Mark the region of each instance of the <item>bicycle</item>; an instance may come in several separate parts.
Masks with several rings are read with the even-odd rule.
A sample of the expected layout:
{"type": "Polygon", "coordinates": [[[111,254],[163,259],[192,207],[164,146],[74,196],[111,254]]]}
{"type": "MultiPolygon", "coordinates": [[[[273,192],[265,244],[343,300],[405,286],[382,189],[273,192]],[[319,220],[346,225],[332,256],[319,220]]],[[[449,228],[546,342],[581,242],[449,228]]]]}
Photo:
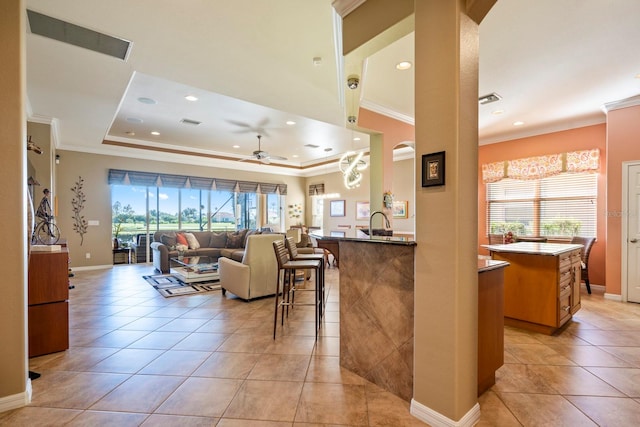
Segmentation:
{"type": "Polygon", "coordinates": [[[59,241],[60,237],[60,232],[58,227],[49,219],[45,219],[37,224],[32,236],[32,244],[38,244],[51,245],[55,244],[59,241]]]}

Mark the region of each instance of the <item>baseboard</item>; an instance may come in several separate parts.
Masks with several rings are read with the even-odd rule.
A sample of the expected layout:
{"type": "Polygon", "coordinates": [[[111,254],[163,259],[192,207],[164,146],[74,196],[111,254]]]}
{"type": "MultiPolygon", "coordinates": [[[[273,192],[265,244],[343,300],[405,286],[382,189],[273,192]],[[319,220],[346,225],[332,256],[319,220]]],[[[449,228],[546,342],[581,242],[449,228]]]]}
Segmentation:
{"type": "Polygon", "coordinates": [[[19,408],[23,407],[29,404],[31,400],[31,381],[27,379],[26,389],[24,392],[13,395],[0,398],[0,413],[19,408]]]}
{"type": "Polygon", "coordinates": [[[433,427],[472,427],[480,420],[480,407],[477,402],[459,421],[454,421],[439,413],[412,399],[411,403],[410,412],[413,416],[433,427]]]}
{"type": "Polygon", "coordinates": [[[604,293],[604,297],[605,299],[620,302],[622,302],[622,295],[614,294],[604,293]]]}
{"type": "Polygon", "coordinates": [[[108,264],[110,265],[104,265],[84,266],[72,266],[70,267],[72,271],[86,271],[104,269],[108,269],[113,268],[113,265],[108,264]]]}

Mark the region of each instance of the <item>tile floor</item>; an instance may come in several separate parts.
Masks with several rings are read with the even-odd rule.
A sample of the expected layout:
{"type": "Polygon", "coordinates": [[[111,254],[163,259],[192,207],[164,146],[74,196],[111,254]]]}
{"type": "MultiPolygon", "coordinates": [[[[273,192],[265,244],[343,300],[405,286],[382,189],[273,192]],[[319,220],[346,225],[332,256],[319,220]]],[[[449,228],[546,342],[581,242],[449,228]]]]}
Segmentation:
{"type": "MultiPolygon", "coordinates": [[[[148,265],[125,265],[106,270],[76,272],[70,294],[70,350],[29,360],[31,369],[43,375],[33,382],[33,401],[29,406],[0,414],[0,425],[23,426],[257,426],[425,426],[409,414],[408,403],[339,367],[338,269],[327,269],[328,306],[318,342],[314,341],[314,308],[297,307],[273,341],[273,297],[247,303],[216,291],[201,295],[163,298],[140,277],[152,271],[148,265]]],[[[583,306],[569,326],[557,336],[546,336],[505,327],[505,365],[497,372],[497,384],[480,398],[482,417],[478,425],[511,426],[640,426],[640,305],[607,301],[597,290],[590,296],[583,292],[583,306]]]]}

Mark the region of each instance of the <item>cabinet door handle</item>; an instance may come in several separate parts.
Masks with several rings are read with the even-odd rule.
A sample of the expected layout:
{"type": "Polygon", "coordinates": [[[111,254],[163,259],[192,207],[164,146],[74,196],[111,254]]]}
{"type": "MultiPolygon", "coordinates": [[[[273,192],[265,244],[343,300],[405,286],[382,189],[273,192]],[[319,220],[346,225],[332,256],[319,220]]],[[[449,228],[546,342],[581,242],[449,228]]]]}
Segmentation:
{"type": "Polygon", "coordinates": [[[631,243],[635,243],[639,240],[635,238],[634,238],[630,240],[631,243]]]}
{"type": "Polygon", "coordinates": [[[570,310],[570,306],[563,306],[562,309],[563,310],[567,312],[571,311],[570,310]]]}

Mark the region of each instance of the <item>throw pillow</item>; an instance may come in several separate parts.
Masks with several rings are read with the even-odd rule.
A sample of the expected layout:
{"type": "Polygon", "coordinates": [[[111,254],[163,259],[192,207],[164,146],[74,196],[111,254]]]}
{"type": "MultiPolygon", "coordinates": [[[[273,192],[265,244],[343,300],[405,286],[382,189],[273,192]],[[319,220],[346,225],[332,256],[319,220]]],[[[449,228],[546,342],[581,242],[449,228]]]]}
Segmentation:
{"type": "Polygon", "coordinates": [[[226,247],[227,239],[227,234],[226,232],[214,233],[212,232],[210,237],[210,241],[208,247],[213,248],[224,248],[226,247]]]}
{"type": "Polygon", "coordinates": [[[183,234],[184,233],[177,233],[176,236],[176,242],[177,244],[181,244],[187,246],[188,246],[188,242],[186,238],[183,234]]]}
{"type": "Polygon", "coordinates": [[[177,243],[176,237],[177,236],[173,235],[164,234],[160,236],[160,239],[161,243],[169,247],[174,247],[177,243]]]}
{"type": "Polygon", "coordinates": [[[247,231],[245,228],[244,230],[236,231],[237,232],[228,233],[226,245],[226,248],[241,248],[244,242],[245,235],[247,231]]]}
{"type": "Polygon", "coordinates": [[[193,233],[191,233],[185,232],[187,233],[183,233],[183,234],[186,239],[187,240],[189,249],[199,249],[200,245],[197,239],[193,233]]]}

